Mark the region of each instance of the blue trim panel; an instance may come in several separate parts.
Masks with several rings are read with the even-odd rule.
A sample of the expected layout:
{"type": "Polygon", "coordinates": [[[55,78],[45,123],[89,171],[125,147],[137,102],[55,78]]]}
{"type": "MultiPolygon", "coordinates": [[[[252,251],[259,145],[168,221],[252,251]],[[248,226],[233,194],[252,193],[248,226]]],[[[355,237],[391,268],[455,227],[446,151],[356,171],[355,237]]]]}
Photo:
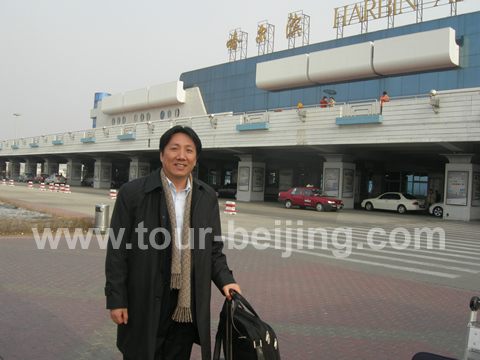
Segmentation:
{"type": "Polygon", "coordinates": [[[122,140],[136,139],[136,134],[125,134],[123,135],[119,135],[118,134],[117,139],[122,140]]]}
{"type": "Polygon", "coordinates": [[[81,142],[84,143],[86,143],[95,142],[95,138],[93,137],[90,137],[86,138],[81,138],[81,142]]]}
{"type": "Polygon", "coordinates": [[[18,149],[19,147],[19,145],[11,145],[11,148],[14,149],[18,149]]]}
{"type": "Polygon", "coordinates": [[[236,129],[237,131],[256,130],[268,130],[269,128],[269,123],[254,123],[252,124],[240,124],[236,125],[236,129]]]}
{"type": "Polygon", "coordinates": [[[63,140],[53,140],[52,143],[54,145],[63,145],[63,140]]]}
{"type": "Polygon", "coordinates": [[[39,147],[39,143],[30,143],[29,146],[32,147],[39,147]]]}
{"type": "Polygon", "coordinates": [[[363,124],[368,124],[375,123],[379,124],[383,123],[383,116],[381,115],[371,115],[370,116],[366,116],[344,117],[340,117],[336,118],[335,123],[337,125],[344,125],[363,124]]]}

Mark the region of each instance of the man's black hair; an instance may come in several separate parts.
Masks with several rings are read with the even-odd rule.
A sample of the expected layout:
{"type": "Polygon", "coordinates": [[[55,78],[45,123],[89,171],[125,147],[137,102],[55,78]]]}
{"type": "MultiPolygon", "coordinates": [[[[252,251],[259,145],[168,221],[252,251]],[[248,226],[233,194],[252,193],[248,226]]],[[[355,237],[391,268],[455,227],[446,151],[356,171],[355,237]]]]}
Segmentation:
{"type": "Polygon", "coordinates": [[[200,139],[196,133],[193,129],[187,126],[176,125],[168,130],[161,136],[159,146],[160,153],[164,154],[164,150],[173,135],[179,133],[185,134],[191,138],[195,145],[196,151],[196,157],[199,157],[202,150],[202,144],[200,139]]]}

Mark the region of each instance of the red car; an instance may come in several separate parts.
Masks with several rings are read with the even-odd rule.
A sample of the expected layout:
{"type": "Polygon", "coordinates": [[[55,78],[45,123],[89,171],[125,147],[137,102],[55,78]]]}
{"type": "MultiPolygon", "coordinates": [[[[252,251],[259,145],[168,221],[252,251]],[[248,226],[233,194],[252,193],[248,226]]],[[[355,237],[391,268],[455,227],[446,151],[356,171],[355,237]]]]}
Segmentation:
{"type": "Polygon", "coordinates": [[[293,206],[299,206],[300,208],[313,207],[318,211],[336,211],[342,209],[344,206],[343,202],[340,200],[327,197],[320,189],[308,187],[296,187],[287,191],[279,192],[278,201],[284,203],[285,207],[289,209],[293,206]]]}
{"type": "Polygon", "coordinates": [[[42,174],[38,175],[33,178],[33,182],[37,183],[41,183],[45,181],[45,179],[50,175],[46,174],[42,174]]]}

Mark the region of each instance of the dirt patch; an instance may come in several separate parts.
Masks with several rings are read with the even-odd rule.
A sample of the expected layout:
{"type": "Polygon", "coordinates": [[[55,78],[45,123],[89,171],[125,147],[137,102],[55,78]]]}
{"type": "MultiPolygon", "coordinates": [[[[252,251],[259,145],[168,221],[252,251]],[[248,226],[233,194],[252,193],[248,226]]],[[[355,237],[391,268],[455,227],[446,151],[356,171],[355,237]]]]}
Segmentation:
{"type": "Polygon", "coordinates": [[[94,227],[94,219],[89,216],[66,216],[58,212],[46,210],[37,210],[22,203],[0,197],[0,236],[9,235],[20,235],[33,234],[34,227],[41,233],[48,228],[53,232],[60,228],[66,228],[72,231],[79,228],[86,234],[88,229],[94,227]]]}

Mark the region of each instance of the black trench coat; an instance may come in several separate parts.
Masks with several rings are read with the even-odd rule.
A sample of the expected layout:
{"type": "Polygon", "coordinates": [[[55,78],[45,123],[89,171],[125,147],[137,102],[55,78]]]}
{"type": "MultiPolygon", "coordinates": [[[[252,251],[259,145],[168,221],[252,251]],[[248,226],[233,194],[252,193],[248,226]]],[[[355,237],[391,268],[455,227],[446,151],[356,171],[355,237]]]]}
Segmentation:
{"type": "MultiPolygon", "coordinates": [[[[160,178],[160,171],[158,170],[145,177],[134,180],[124,185],[119,192],[113,213],[110,227],[112,232],[109,237],[106,259],[106,281],[105,294],[107,298],[107,309],[128,308],[128,324],[118,325],[117,346],[126,357],[137,360],[144,359],[154,359],[155,346],[161,310],[164,283],[170,280],[164,272],[168,251],[156,249],[149,244],[149,238],[155,239],[156,247],[163,245],[165,239],[162,230],[170,228],[164,193],[160,178]],[[136,232],[140,224],[147,232],[136,232]]],[[[191,226],[194,230],[193,257],[192,296],[195,300],[191,310],[198,328],[201,345],[202,359],[211,359],[210,318],[211,280],[221,290],[223,286],[235,282],[223,253],[223,243],[220,239],[221,231],[218,202],[215,192],[201,181],[194,179],[192,186],[191,226]],[[201,229],[205,229],[204,246],[202,246],[200,234],[201,229]]]]}

